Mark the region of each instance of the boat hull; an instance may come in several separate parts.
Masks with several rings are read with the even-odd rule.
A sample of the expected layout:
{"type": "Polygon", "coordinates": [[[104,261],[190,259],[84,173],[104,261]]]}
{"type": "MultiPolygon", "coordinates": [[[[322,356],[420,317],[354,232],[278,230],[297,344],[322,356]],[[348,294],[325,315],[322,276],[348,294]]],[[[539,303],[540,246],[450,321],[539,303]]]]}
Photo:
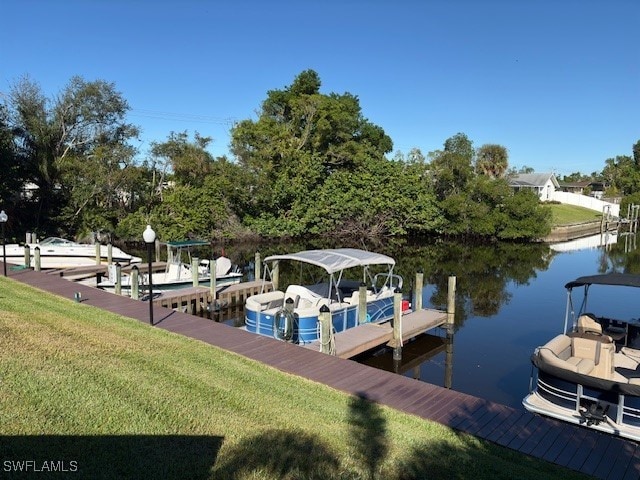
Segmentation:
{"type": "MultiPolygon", "coordinates": [[[[294,310],[295,318],[291,342],[299,344],[305,344],[314,342],[319,340],[318,318],[319,314],[319,309],[305,309],[303,310],[294,310]]],[[[274,332],[274,321],[279,308],[274,308],[263,311],[259,311],[248,305],[245,308],[245,325],[247,331],[270,337],[275,337],[274,332]]],[[[393,319],[393,297],[391,296],[367,303],[367,313],[366,318],[368,323],[379,323],[393,319]]],[[[333,327],[336,333],[341,332],[358,325],[358,305],[350,305],[331,311],[331,318],[333,327]]]]}
{"type": "MultiPolygon", "coordinates": [[[[34,266],[35,258],[35,249],[37,246],[40,250],[40,268],[45,269],[70,268],[76,267],[93,266],[97,264],[96,259],[96,249],[94,245],[79,245],[68,247],[48,247],[45,245],[32,244],[30,247],[30,266],[34,266]]],[[[5,246],[5,256],[7,264],[18,265],[25,265],[25,250],[24,246],[12,244],[5,246]]],[[[123,265],[127,265],[140,262],[140,258],[129,255],[119,249],[114,247],[111,253],[111,261],[123,265]]],[[[103,245],[100,248],[100,264],[108,265],[109,256],[108,247],[103,245]]]]}
{"type": "Polygon", "coordinates": [[[610,389],[604,390],[587,386],[556,377],[556,376],[540,371],[536,374],[534,390],[522,401],[525,410],[596,430],[634,440],[640,442],[640,396],[619,393],[610,389]],[[603,419],[594,419],[589,411],[597,412],[596,416],[603,419]]]}
{"type": "MultiPolygon", "coordinates": [[[[153,290],[156,292],[173,291],[181,289],[188,288],[193,286],[193,279],[166,280],[158,278],[157,281],[154,275],[153,284],[153,290]]],[[[221,277],[216,279],[216,287],[232,285],[240,283],[242,279],[242,274],[221,277]]],[[[121,289],[122,293],[126,294],[130,294],[131,288],[130,279],[129,275],[122,278],[121,289]]],[[[97,285],[100,289],[111,292],[115,292],[115,286],[113,282],[109,281],[103,281],[97,285]]],[[[210,288],[210,278],[199,279],[198,287],[210,288]]],[[[142,280],[139,286],[141,292],[146,291],[147,287],[146,280],[142,280]]]]}

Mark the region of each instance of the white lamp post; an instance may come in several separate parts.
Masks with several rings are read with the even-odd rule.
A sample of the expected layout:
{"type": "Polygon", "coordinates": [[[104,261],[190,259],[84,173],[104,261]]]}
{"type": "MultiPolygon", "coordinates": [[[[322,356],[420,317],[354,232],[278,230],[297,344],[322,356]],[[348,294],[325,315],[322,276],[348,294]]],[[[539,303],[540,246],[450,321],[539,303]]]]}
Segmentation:
{"type": "Polygon", "coordinates": [[[147,245],[148,267],[149,291],[149,319],[150,325],[153,325],[153,293],[152,270],[152,248],[154,244],[156,238],[156,234],[149,224],[147,225],[145,230],[143,233],[143,239],[147,245]]]}
{"type": "Polygon", "coordinates": [[[0,223],[2,226],[2,237],[3,259],[3,265],[4,275],[6,278],[7,274],[6,261],[5,238],[5,223],[6,223],[8,219],[8,215],[6,214],[4,210],[0,211],[0,223]]]}

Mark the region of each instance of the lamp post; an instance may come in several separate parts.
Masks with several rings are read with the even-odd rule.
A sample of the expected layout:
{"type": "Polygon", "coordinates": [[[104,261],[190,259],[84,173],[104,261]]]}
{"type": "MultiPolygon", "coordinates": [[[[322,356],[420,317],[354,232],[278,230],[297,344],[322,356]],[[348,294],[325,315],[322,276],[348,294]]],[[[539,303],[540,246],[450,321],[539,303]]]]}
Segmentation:
{"type": "Polygon", "coordinates": [[[143,238],[147,246],[148,265],[149,293],[149,319],[150,325],[153,325],[153,293],[152,270],[152,248],[154,244],[156,238],[156,234],[149,224],[143,233],[143,238]]]}
{"type": "Polygon", "coordinates": [[[4,275],[6,278],[7,274],[6,261],[5,238],[5,223],[7,222],[8,218],[8,217],[4,210],[3,210],[1,211],[0,212],[0,223],[2,226],[2,237],[3,259],[3,265],[4,275]]]}

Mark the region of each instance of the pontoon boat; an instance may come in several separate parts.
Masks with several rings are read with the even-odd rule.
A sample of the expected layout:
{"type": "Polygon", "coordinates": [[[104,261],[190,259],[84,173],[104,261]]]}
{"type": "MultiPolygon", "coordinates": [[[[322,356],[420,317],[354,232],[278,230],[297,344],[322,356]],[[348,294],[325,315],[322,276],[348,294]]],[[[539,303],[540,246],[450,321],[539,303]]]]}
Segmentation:
{"type": "Polygon", "coordinates": [[[377,253],[356,249],[343,248],[301,251],[296,253],[270,256],[264,259],[265,264],[263,286],[273,279],[274,268],[269,269],[269,265],[278,265],[279,270],[281,262],[294,262],[299,269],[301,277],[306,270],[321,270],[322,281],[304,284],[289,284],[286,289],[262,293],[248,297],[245,303],[245,322],[247,331],[301,344],[309,343],[318,340],[320,336],[318,318],[321,306],[327,306],[330,310],[334,332],[340,332],[358,325],[359,290],[361,283],[366,284],[366,322],[379,323],[393,319],[394,310],[394,291],[402,287],[402,277],[393,273],[395,262],[393,258],[377,253]],[[286,315],[284,308],[287,301],[292,305],[292,315],[286,315]]]}
{"type": "Polygon", "coordinates": [[[565,285],[568,295],[564,331],[545,344],[535,349],[532,359],[535,368],[532,373],[530,393],[523,401],[524,408],[530,411],[634,440],[640,440],[640,320],[636,318],[619,318],[615,315],[588,313],[587,300],[590,289],[596,285],[599,290],[614,288],[619,291],[626,288],[622,296],[614,295],[610,289],[600,307],[616,307],[639,294],[634,288],[640,287],[640,275],[612,273],[581,277],[565,285]],[[577,314],[573,312],[572,290],[583,286],[583,300],[577,314]]]}

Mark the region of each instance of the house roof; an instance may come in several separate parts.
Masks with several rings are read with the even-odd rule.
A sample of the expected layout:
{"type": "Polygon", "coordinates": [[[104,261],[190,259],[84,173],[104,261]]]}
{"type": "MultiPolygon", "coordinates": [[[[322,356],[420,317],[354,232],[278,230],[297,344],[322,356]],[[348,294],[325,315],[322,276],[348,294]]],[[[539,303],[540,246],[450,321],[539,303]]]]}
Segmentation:
{"type": "Polygon", "coordinates": [[[511,186],[534,187],[541,187],[545,185],[550,179],[554,186],[559,187],[558,182],[553,173],[528,173],[526,174],[518,174],[512,177],[509,182],[511,186]]]}
{"type": "Polygon", "coordinates": [[[588,180],[584,180],[586,181],[567,182],[563,182],[562,181],[561,186],[565,187],[578,188],[585,188],[592,184],[592,181],[588,180]]]}

